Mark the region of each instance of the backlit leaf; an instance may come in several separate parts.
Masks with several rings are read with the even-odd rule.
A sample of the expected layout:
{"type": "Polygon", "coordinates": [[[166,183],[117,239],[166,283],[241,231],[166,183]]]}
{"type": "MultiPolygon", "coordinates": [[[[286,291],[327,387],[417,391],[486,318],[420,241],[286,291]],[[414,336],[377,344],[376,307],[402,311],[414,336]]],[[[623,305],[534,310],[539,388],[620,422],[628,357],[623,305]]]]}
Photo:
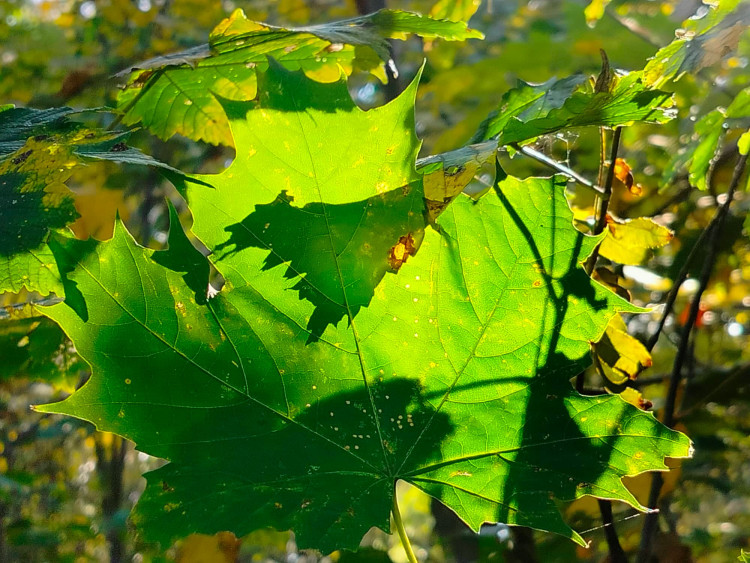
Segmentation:
{"type": "Polygon", "coordinates": [[[86,165],[89,158],[156,166],[180,174],[177,170],[156,160],[125,144],[129,133],[103,131],[89,128],[67,119],[74,111],[68,108],[49,110],[37,110],[25,108],[8,108],[0,113],[0,291],[19,291],[22,287],[39,292],[44,295],[51,293],[62,295],[59,274],[46,243],[50,231],[67,227],[80,216],[76,206],[76,196],[66,185],[76,168],[86,165]]]}
{"type": "Polygon", "coordinates": [[[462,40],[482,37],[481,33],[468,29],[465,23],[440,20],[396,10],[383,10],[353,19],[319,25],[286,29],[248,20],[239,8],[213,30],[208,44],[184,52],[149,60],[134,67],[129,82],[119,96],[118,105],[125,115],[124,122],[130,124],[140,122],[155,134],[166,139],[177,133],[213,144],[231,144],[232,139],[219,97],[237,101],[252,100],[256,96],[257,74],[268,68],[268,59],[273,58],[287,69],[304,71],[308,76],[323,82],[336,82],[342,68],[347,75],[356,70],[371,71],[385,80],[382,64],[390,59],[387,38],[404,39],[413,34],[426,38],[441,38],[447,40],[462,40]]]}
{"type": "Polygon", "coordinates": [[[642,343],[628,334],[626,326],[621,316],[617,315],[612,318],[601,340],[596,343],[593,348],[597,358],[598,365],[602,370],[605,377],[615,385],[620,385],[636,378],[640,372],[652,365],[651,355],[642,343]]]}
{"type": "Polygon", "coordinates": [[[653,249],[662,247],[672,240],[673,234],[669,229],[656,223],[648,218],[640,218],[629,220],[618,220],[610,217],[607,224],[606,236],[600,247],[599,251],[602,256],[620,264],[633,265],[640,265],[651,256],[653,249]]]}
{"type": "Polygon", "coordinates": [[[422,177],[414,170],[418,148],[413,109],[416,82],[389,105],[365,113],[354,106],[343,83],[323,85],[273,66],[261,80],[260,106],[227,106],[237,150],[235,162],[221,174],[182,186],[194,215],[194,231],[213,252],[212,260],[227,282],[222,292],[207,300],[208,262],[189,243],[173,211],[168,250],[155,252],[138,246],[119,223],[114,238],[80,257],[78,240],[53,247],[73,267],[66,278],[67,301],[44,311],[63,326],[94,371],[88,383],[65,401],[38,409],[78,416],[136,441],[140,450],[171,460],[152,474],[134,518],[146,538],[166,542],[193,532],[229,530],[239,536],[259,527],[293,528],[298,545],[322,549],[355,548],[370,526],[387,530],[396,480],[406,480],[444,502],[475,530],[487,520],[547,529],[584,543],[561,519],[556,503],[592,493],[641,507],[622,484],[621,477],[664,467],[663,456],[688,456],[689,440],[615,396],[580,396],[568,381],[590,362],[590,342],[599,339],[616,311],[639,311],[588,277],[581,265],[601,239],[578,233],[564,195],[565,178],[517,180],[497,171],[497,185],[478,201],[459,194],[432,226],[426,226],[422,177]],[[389,265],[389,254],[409,234],[418,248],[397,270],[389,265]],[[84,299],[71,308],[74,287],[84,299]]]}
{"type": "Polygon", "coordinates": [[[570,127],[593,126],[607,126],[611,127],[638,122],[664,123],[674,116],[670,108],[672,101],[669,93],[644,87],[640,74],[636,72],[617,77],[611,91],[595,92],[578,76],[534,87],[526,85],[507,93],[499,109],[488,117],[473,138],[474,142],[497,137],[501,145],[523,142],[570,127]]]}
{"type": "Polygon", "coordinates": [[[683,23],[681,30],[683,35],[657,52],[644,69],[644,83],[650,86],[660,86],[670,80],[676,80],[686,73],[694,74],[707,67],[716,63],[735,50],[740,39],[748,28],[747,23],[750,19],[750,4],[742,0],[724,0],[719,6],[708,4],[703,18],[692,18],[683,23]]]}
{"type": "Polygon", "coordinates": [[[417,163],[418,171],[423,174],[424,194],[431,223],[444,210],[446,206],[474,180],[475,176],[485,164],[491,161],[497,152],[497,143],[493,141],[464,147],[453,151],[421,159],[417,163]]]}

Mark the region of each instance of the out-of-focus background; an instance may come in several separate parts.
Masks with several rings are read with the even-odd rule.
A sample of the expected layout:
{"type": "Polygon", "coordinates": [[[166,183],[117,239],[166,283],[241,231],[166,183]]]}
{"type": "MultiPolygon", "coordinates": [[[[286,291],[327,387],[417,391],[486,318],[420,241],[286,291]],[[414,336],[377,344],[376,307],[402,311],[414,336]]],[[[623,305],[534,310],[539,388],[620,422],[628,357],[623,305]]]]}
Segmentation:
{"type": "MultiPolygon", "coordinates": [[[[143,487],[141,473],[161,464],[121,439],[75,419],[35,414],[29,405],[57,400],[87,380],[89,370],[57,326],[41,317],[0,319],[0,561],[317,561],[406,561],[397,541],[376,530],[365,536],[361,552],[323,555],[297,551],[292,534],[265,530],[239,539],[230,534],[191,536],[164,551],[138,542],[126,520],[143,487]]],[[[487,38],[464,42],[394,41],[393,55],[400,77],[387,86],[371,75],[354,73],[349,82],[353,98],[363,109],[382,104],[406,86],[426,60],[417,100],[417,133],[423,140],[422,157],[462,147],[517,80],[537,83],[578,73],[596,75],[601,67],[600,48],[606,51],[613,69],[638,70],[676,35],[692,33],[682,28],[687,18],[705,16],[710,9],[698,0],[404,0],[386,6],[468,21],[487,38]]],[[[736,562],[743,547],[750,550],[750,244],[744,224],[750,202],[746,191],[739,191],[721,240],[717,264],[703,299],[677,404],[677,426],[695,441],[695,457],[672,465],[659,501],[662,514],[656,548],[659,562],[736,562]]],[[[90,108],[115,105],[120,80],[113,75],[140,61],[207,42],[209,31],[238,7],[251,19],[291,27],[352,17],[384,7],[384,2],[343,0],[0,0],[0,105],[90,108]]],[[[705,191],[696,190],[681,161],[704,137],[702,118],[718,107],[726,107],[750,81],[750,35],[742,25],[709,35],[698,56],[706,58],[704,68],[665,86],[674,91],[678,118],[665,125],[641,125],[625,129],[620,153],[626,160],[640,191],[616,183],[610,211],[621,218],[650,217],[675,231],[675,238],[641,265],[619,268],[620,281],[637,304],[657,308],[628,320],[629,333],[645,341],[655,328],[663,301],[685,259],[720,204],[734,167],[737,139],[747,123],[731,123],[712,160],[705,191]]],[[[548,534],[529,534],[523,543],[536,549],[536,555],[519,550],[518,537],[503,526],[487,527],[478,537],[422,493],[405,489],[405,521],[420,559],[432,561],[606,561],[606,546],[597,502],[586,498],[563,508],[568,520],[591,544],[588,550],[548,534]]],[[[101,162],[77,169],[67,185],[75,191],[80,218],[72,227],[78,238],[108,239],[117,212],[141,244],[157,249],[166,242],[167,198],[180,203],[172,185],[153,170],[101,162]]],[[[678,338],[702,262],[700,251],[653,354],[653,364],[634,384],[657,413],[662,408],[678,338]]],[[[233,149],[198,143],[177,135],[166,141],[137,130],[130,143],[186,172],[217,172],[231,162],[233,149]]],[[[600,164],[599,131],[594,127],[541,138],[535,148],[594,180],[600,164]]],[[[616,528],[625,551],[636,552],[644,517],[625,505],[613,507],[616,528]]],[[[505,168],[516,176],[551,173],[542,164],[518,154],[501,156],[505,168]]],[[[583,221],[593,212],[591,198],[578,194],[571,201],[583,221]]],[[[650,480],[645,475],[627,482],[645,504],[650,480]]],[[[0,294],[0,306],[34,301],[34,294],[0,294]]],[[[593,369],[587,383],[602,386],[593,369]]]]}

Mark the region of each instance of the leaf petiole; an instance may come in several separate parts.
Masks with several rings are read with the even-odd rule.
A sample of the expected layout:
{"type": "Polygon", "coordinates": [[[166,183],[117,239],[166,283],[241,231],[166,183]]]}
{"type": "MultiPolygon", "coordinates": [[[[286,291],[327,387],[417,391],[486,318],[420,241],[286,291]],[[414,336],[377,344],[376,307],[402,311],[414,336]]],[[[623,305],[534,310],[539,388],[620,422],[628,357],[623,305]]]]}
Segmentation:
{"type": "Polygon", "coordinates": [[[409,563],[419,563],[412,548],[405,529],[398,506],[397,496],[397,492],[394,488],[392,512],[393,519],[401,542],[407,557],[409,563]]]}

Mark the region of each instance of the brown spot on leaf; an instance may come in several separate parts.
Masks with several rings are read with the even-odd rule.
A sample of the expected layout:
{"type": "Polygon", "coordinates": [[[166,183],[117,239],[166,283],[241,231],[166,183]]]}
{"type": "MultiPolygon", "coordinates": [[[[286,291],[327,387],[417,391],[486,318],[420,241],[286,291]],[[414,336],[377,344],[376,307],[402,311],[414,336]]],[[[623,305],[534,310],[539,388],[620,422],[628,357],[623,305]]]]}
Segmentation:
{"type": "Polygon", "coordinates": [[[407,260],[410,255],[414,255],[416,252],[414,241],[411,232],[406,235],[400,237],[398,243],[389,250],[388,259],[388,263],[393,270],[398,271],[400,268],[407,260]]]}
{"type": "Polygon", "coordinates": [[[34,151],[30,150],[29,150],[22,153],[16,157],[11,160],[11,162],[15,165],[21,164],[21,163],[25,162],[32,153],[34,151]]]}

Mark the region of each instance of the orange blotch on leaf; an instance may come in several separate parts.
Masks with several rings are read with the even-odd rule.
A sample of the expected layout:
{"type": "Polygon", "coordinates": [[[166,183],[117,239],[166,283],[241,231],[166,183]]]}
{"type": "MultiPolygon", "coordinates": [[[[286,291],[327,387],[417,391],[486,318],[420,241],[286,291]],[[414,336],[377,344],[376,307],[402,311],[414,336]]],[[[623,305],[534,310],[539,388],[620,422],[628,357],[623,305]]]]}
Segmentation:
{"type": "Polygon", "coordinates": [[[414,255],[416,251],[414,240],[410,232],[408,234],[400,237],[398,243],[389,250],[388,258],[388,262],[391,268],[397,271],[406,261],[410,255],[414,255]]]}

